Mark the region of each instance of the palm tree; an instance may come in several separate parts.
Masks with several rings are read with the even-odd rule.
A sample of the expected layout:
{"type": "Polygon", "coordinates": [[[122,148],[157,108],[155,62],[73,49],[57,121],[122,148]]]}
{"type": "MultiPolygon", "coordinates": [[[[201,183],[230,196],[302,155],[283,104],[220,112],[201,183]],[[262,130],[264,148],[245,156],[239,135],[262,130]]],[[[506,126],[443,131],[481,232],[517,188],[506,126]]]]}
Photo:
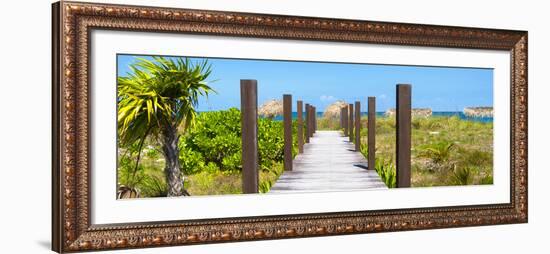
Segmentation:
{"type": "Polygon", "coordinates": [[[130,66],[131,72],[127,76],[118,78],[118,127],[119,141],[122,146],[133,144],[139,142],[138,154],[136,161],[136,171],[139,163],[143,143],[147,137],[152,137],[158,140],[162,147],[162,152],[165,159],[165,167],[164,171],[168,187],[167,196],[180,196],[186,194],[183,184],[184,180],[180,170],[178,141],[180,136],[178,130],[187,130],[194,122],[199,96],[207,96],[213,89],[205,83],[211,72],[211,66],[205,61],[193,65],[188,58],[175,58],[153,57],[153,60],[138,58],[137,62],[130,66]]]}

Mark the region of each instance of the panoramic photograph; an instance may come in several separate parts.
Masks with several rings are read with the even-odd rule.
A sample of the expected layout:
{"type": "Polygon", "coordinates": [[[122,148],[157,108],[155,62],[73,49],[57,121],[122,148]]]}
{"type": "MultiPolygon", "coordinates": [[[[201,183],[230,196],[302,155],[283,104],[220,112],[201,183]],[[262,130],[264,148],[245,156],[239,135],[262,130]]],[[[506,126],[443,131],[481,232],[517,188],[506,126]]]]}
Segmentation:
{"type": "Polygon", "coordinates": [[[432,66],[415,66],[356,63],[319,62],[118,54],[117,59],[117,199],[238,194],[273,194],[473,185],[493,185],[493,69],[432,66]]]}

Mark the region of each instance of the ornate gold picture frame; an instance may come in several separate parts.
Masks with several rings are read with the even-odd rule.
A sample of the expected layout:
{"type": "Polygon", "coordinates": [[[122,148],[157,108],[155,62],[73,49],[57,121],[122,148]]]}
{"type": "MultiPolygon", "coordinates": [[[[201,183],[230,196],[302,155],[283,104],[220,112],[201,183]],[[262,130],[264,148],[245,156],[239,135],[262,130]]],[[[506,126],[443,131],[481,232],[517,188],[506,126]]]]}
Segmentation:
{"type": "Polygon", "coordinates": [[[518,223],[527,223],[527,31],[518,31],[412,24],[302,17],[166,8],[98,4],[62,1],[52,5],[52,148],[52,250],[59,252],[184,245],[190,244],[365,233],[518,223]],[[510,183],[510,202],[493,204],[358,211],[343,211],[327,213],[293,214],[135,223],[91,224],[91,158],[90,153],[91,113],[89,88],[91,39],[89,34],[93,30],[137,31],[159,33],[191,34],[259,38],[340,42],[429,47],[498,50],[510,52],[510,183]]]}

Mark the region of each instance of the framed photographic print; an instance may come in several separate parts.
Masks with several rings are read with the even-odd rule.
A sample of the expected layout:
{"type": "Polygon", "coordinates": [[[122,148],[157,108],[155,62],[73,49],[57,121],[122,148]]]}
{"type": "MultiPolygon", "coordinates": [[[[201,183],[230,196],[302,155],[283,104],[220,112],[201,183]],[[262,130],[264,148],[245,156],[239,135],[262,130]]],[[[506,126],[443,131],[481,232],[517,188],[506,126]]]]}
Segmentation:
{"type": "Polygon", "coordinates": [[[52,249],[58,252],[148,247],[253,240],[473,226],[527,222],[527,31],[520,31],[259,14],[61,1],[53,4],[52,41],[53,136],[52,179],[52,249]]]}

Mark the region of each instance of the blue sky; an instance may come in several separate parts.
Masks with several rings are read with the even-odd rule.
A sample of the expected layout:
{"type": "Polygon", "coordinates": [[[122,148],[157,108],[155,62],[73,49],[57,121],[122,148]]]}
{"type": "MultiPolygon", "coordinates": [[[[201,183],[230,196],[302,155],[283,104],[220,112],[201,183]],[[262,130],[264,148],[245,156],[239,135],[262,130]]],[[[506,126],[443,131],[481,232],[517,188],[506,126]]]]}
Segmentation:
{"type": "MultiPolygon", "coordinates": [[[[202,98],[199,102],[198,111],[226,109],[232,107],[240,108],[240,79],[258,79],[258,101],[259,105],[270,99],[281,99],[283,94],[292,94],[293,101],[300,100],[315,105],[321,111],[336,100],[344,100],[350,103],[358,100],[366,106],[367,96],[375,96],[377,100],[377,111],[384,111],[389,108],[395,107],[395,87],[397,83],[412,84],[412,100],[413,108],[430,108],[434,111],[462,111],[464,107],[477,106],[493,106],[493,69],[433,67],[393,65],[359,64],[306,62],[257,60],[225,59],[207,58],[213,70],[209,80],[216,81],[209,84],[218,92],[210,95],[208,99],[202,98]]],[[[136,61],[136,56],[128,55],[118,55],[118,76],[124,76],[130,71],[129,65],[136,61]]],[[[205,58],[189,58],[193,61],[200,61],[205,58]]]]}

